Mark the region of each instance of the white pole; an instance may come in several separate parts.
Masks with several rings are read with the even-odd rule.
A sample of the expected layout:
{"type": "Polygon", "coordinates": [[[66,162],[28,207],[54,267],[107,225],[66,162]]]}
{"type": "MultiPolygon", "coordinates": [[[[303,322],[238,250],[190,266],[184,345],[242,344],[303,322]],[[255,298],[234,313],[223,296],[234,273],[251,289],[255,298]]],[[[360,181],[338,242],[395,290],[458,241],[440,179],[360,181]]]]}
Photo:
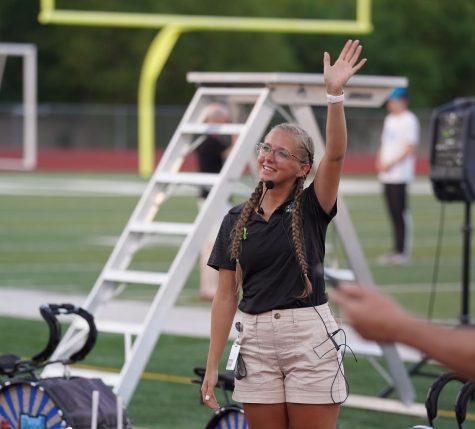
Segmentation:
{"type": "Polygon", "coordinates": [[[99,391],[95,390],[92,393],[92,403],[91,424],[91,429],[97,429],[98,418],[99,398],[99,391]]]}
{"type": "Polygon", "coordinates": [[[117,409],[117,429],[123,429],[123,402],[120,396],[117,395],[117,399],[116,403],[117,409]]]}
{"type": "Polygon", "coordinates": [[[24,90],[23,101],[24,109],[23,113],[24,151],[24,168],[30,170],[36,168],[37,158],[37,54],[36,47],[31,45],[26,51],[23,64],[23,70],[24,90]]]}

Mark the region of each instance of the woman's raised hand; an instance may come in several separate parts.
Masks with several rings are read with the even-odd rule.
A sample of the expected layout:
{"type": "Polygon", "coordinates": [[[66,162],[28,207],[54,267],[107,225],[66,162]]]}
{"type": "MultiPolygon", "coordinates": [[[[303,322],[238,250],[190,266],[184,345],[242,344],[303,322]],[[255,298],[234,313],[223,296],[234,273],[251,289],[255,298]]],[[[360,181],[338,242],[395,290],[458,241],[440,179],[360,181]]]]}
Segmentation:
{"type": "Polygon", "coordinates": [[[333,95],[340,95],[346,83],[366,62],[366,58],[359,60],[360,55],[362,51],[362,47],[359,42],[359,40],[348,40],[342,50],[338,58],[332,66],[330,63],[331,59],[329,53],[325,51],[323,60],[324,66],[324,77],[327,93],[333,95]]]}

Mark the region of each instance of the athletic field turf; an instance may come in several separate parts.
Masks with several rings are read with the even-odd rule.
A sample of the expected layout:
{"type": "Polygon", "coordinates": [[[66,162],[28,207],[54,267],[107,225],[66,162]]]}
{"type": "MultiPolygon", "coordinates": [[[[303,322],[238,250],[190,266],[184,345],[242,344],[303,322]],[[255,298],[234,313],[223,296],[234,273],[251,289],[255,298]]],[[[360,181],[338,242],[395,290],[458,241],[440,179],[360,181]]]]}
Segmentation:
{"type": "MultiPolygon", "coordinates": [[[[145,181],[132,175],[0,173],[0,287],[7,287],[79,294],[87,294],[101,270],[139,197],[145,181]]],[[[389,249],[390,241],[389,225],[379,190],[370,178],[356,178],[342,191],[376,284],[393,296],[406,308],[422,317],[452,324],[458,323],[461,307],[462,234],[464,207],[462,203],[442,204],[435,200],[426,181],[420,178],[418,191],[412,194],[410,203],[414,224],[414,245],[411,263],[403,267],[382,267],[377,264],[377,257],[389,249]],[[438,267],[436,267],[436,249],[440,241],[438,267]]],[[[159,342],[142,381],[129,407],[129,412],[136,426],[158,429],[204,428],[210,412],[199,404],[199,386],[190,383],[193,366],[205,366],[208,340],[163,335],[159,342]]],[[[0,353],[15,353],[27,357],[43,348],[46,333],[45,326],[40,322],[6,318],[0,318],[0,353]]],[[[355,429],[379,428],[398,429],[426,422],[420,418],[360,410],[343,407],[340,420],[341,427],[355,429]]],[[[376,395],[386,384],[365,358],[360,358],[356,364],[348,352],[345,363],[352,393],[376,395]]],[[[119,337],[103,334],[85,364],[115,369],[122,363],[123,344],[119,337]]],[[[196,209],[196,199],[190,192],[175,198],[167,205],[168,215],[177,221],[187,219],[196,209]]],[[[198,300],[198,271],[195,267],[178,301],[178,305],[207,307],[198,300]]],[[[330,229],[327,242],[327,263],[346,267],[342,248],[334,232],[330,229]]],[[[145,252],[139,263],[144,267],[157,265],[157,254],[169,260],[174,243],[161,243],[154,252],[145,252]]],[[[417,401],[424,402],[426,391],[433,379],[419,376],[413,378],[418,394],[417,401]]],[[[146,299],[152,295],[148,289],[124,292],[125,298],[146,299]]],[[[451,409],[455,396],[453,389],[441,398],[441,408],[451,409]]],[[[456,422],[449,417],[440,417],[437,428],[456,428],[456,422]]],[[[475,427],[471,414],[466,427],[475,427]]],[[[426,367],[439,373],[440,368],[426,367]]]]}

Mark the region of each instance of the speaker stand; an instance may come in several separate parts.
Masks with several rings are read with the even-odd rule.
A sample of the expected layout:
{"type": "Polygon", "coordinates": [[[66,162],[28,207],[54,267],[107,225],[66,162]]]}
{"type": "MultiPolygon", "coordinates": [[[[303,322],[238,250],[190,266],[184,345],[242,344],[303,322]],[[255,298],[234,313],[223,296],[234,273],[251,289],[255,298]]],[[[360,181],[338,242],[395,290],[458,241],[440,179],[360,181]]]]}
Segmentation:
{"type": "Polygon", "coordinates": [[[470,266],[471,244],[471,234],[472,230],[471,217],[471,204],[469,201],[465,201],[465,211],[464,224],[462,229],[463,237],[463,258],[462,281],[462,297],[461,304],[460,325],[470,325],[470,316],[469,312],[470,304],[470,266]]]}

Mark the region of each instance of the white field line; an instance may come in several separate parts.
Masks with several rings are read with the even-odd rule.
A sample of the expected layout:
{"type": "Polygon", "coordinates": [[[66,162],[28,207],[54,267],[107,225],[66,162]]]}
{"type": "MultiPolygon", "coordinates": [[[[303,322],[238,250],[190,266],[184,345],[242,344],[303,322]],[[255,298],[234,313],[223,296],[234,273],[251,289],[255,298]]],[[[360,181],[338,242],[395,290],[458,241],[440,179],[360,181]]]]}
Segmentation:
{"type": "Polygon", "coordinates": [[[23,180],[19,181],[13,180],[2,180],[0,183],[0,194],[9,195],[72,196],[73,193],[76,196],[102,196],[105,194],[113,195],[132,196],[141,195],[145,188],[145,183],[117,180],[119,181],[86,179],[69,179],[65,178],[49,179],[35,177],[30,180],[23,180]]]}
{"type": "MultiPolygon", "coordinates": [[[[117,196],[141,196],[147,183],[135,181],[96,179],[83,179],[59,177],[57,178],[23,177],[9,179],[2,176],[0,183],[0,195],[60,196],[102,196],[106,195],[117,196]]],[[[353,178],[341,180],[340,191],[343,195],[362,194],[381,194],[381,185],[374,179],[358,179],[353,178]]],[[[417,195],[428,195],[432,192],[428,179],[420,178],[410,186],[410,193],[417,195]]],[[[190,187],[184,187],[179,191],[183,195],[196,195],[196,188],[190,187]]],[[[247,186],[240,183],[238,193],[248,194],[252,190],[247,186]]]]}
{"type": "MultiPolygon", "coordinates": [[[[427,293],[431,292],[432,286],[430,283],[418,283],[408,284],[406,283],[402,285],[384,285],[379,288],[386,293],[394,295],[417,294],[423,293],[427,293]]],[[[460,291],[461,285],[458,283],[439,283],[435,285],[435,289],[437,293],[452,293],[460,291]]]]}

